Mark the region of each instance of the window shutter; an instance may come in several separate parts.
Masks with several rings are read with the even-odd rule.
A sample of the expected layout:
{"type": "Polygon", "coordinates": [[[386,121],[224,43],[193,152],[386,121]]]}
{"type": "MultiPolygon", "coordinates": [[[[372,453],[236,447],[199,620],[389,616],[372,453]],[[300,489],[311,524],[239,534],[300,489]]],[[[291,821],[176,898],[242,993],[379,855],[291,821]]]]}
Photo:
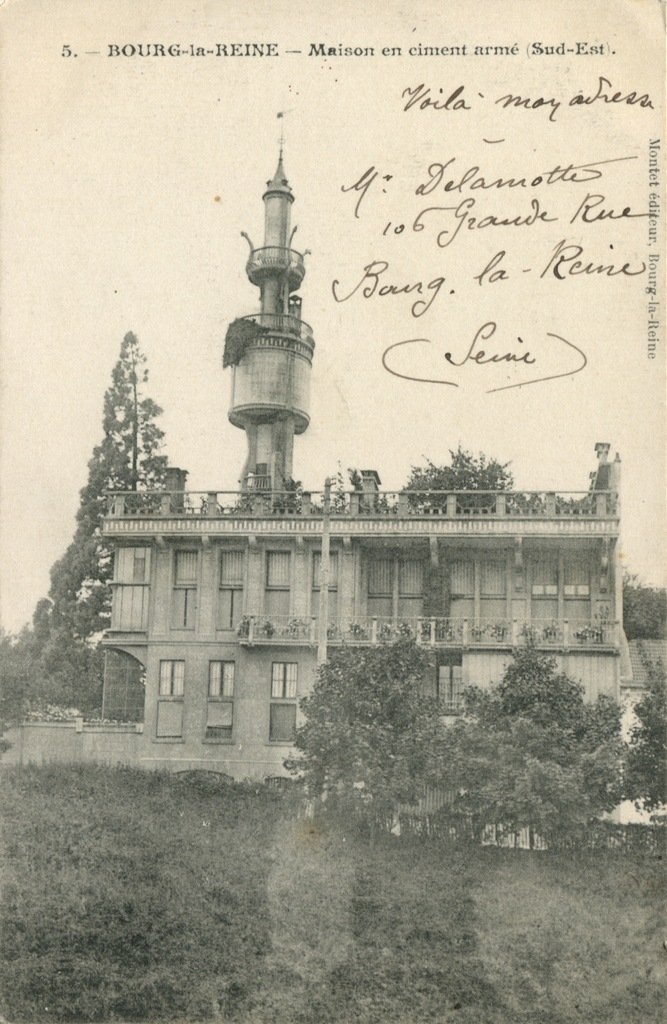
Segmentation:
{"type": "Polygon", "coordinates": [[[406,596],[417,596],[421,597],[423,593],[423,564],[422,560],[411,559],[407,560],[402,560],[399,564],[399,594],[406,596]]]}
{"type": "Polygon", "coordinates": [[[374,559],[369,564],[369,575],[368,590],[369,596],[391,596],[393,591],[393,559],[374,559]]]}
{"type": "Polygon", "coordinates": [[[267,586],[288,588],[290,584],[290,556],[289,552],[269,552],[267,558],[267,586]]]}
{"type": "Polygon", "coordinates": [[[223,551],[221,554],[221,583],[224,585],[242,585],[244,576],[244,551],[223,551]]]}
{"type": "Polygon", "coordinates": [[[176,569],[175,576],[177,584],[196,583],[197,575],[197,551],[180,551],[176,553],[176,569]]]}
{"type": "Polygon", "coordinates": [[[473,596],[474,592],[474,564],[470,561],[458,560],[451,563],[450,570],[451,594],[455,596],[473,596]]]}
{"type": "Polygon", "coordinates": [[[506,567],[505,563],[497,561],[481,562],[481,596],[500,597],[505,596],[506,590],[506,567]]]}

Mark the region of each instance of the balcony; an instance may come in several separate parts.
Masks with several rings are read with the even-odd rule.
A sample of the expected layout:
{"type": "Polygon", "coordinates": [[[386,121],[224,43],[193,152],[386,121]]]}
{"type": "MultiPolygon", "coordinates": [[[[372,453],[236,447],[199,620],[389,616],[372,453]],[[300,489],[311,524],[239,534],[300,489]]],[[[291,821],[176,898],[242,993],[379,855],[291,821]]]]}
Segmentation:
{"type": "MultiPolygon", "coordinates": [[[[380,617],[359,616],[353,619],[330,622],[327,632],[328,643],[366,646],[391,643],[402,639],[415,640],[420,646],[448,649],[513,649],[532,637],[539,649],[559,651],[617,651],[619,644],[619,623],[575,620],[462,619],[435,617],[425,617],[399,620],[380,617]]],[[[315,646],[318,641],[318,619],[313,616],[262,616],[253,614],[244,616],[237,630],[239,641],[243,646],[268,645],[290,645],[315,646]]]]}
{"type": "Polygon", "coordinates": [[[304,259],[302,254],[290,248],[275,246],[270,246],[252,250],[246,265],[246,273],[253,284],[260,286],[263,280],[278,273],[288,274],[289,292],[296,290],[300,285],[305,275],[304,259]]]}
{"type": "Polygon", "coordinates": [[[262,330],[252,344],[261,344],[263,336],[268,339],[275,337],[299,341],[310,348],[311,356],[314,349],[314,339],[312,327],[306,322],[291,314],[256,313],[243,316],[239,320],[256,323],[262,330]]]}
{"type": "MultiPolygon", "coordinates": [[[[358,491],[332,493],[330,508],[332,524],[353,520],[394,522],[443,520],[474,524],[483,522],[558,521],[562,524],[618,518],[618,496],[610,491],[564,492],[403,491],[368,494],[358,491]]],[[[181,517],[219,519],[258,517],[265,518],[288,517],[306,520],[322,519],[324,498],[323,492],[270,490],[269,477],[257,477],[252,492],[210,491],[192,492],[170,491],[119,491],[108,494],[108,516],[112,519],[136,517],[181,517]]]]}

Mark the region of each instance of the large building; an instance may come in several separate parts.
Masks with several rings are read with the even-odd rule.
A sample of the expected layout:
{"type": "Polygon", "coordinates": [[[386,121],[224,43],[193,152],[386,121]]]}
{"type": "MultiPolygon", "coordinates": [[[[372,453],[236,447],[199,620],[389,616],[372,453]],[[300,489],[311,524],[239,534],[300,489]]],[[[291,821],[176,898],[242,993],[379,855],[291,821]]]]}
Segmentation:
{"type": "Polygon", "coordinates": [[[145,678],[144,726],[133,741],[132,758],[141,765],[179,770],[208,768],[241,778],[280,775],[299,720],[298,701],[312,686],[318,662],[340,644],[363,647],[412,636],[433,654],[424,690],[441,698],[444,714],[457,714],[464,685],[493,685],[529,629],[539,647],[554,654],[568,674],[581,681],[589,698],[603,692],[619,699],[623,643],[619,559],[619,459],[609,460],[609,444],[597,444],[597,466],[581,492],[384,492],[376,469],[362,470],[350,491],[306,492],[292,483],[294,438],[308,428],[310,374],[315,344],[310,326],[303,320],[299,292],[305,272],[303,255],[291,248],[290,214],[294,199],[280,157],[276,172],[264,193],[265,218],[264,245],[249,252],[246,274],[259,291],[259,311],[235,319],[227,333],[224,360],[231,376],[230,422],[247,433],[247,456],[237,492],[187,493],[184,471],[171,469],[165,491],[113,494],[103,533],[115,550],[112,621],[104,642],[110,655],[105,696],[106,711],[140,674],[145,678]]]}

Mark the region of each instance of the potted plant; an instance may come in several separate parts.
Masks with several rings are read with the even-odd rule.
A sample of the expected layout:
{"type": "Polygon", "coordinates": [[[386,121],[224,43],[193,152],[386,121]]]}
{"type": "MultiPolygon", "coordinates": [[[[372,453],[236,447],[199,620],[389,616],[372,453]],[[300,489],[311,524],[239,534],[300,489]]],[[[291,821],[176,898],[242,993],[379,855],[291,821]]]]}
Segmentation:
{"type": "Polygon", "coordinates": [[[382,641],[390,640],[392,638],[393,630],[392,624],[387,622],[383,622],[379,624],[377,632],[378,639],[382,641]]]}

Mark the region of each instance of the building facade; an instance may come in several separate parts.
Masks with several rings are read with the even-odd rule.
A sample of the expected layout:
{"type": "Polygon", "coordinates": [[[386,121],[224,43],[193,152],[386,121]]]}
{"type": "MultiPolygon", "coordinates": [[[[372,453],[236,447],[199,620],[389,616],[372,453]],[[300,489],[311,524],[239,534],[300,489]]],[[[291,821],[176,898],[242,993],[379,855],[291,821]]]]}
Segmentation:
{"type": "Polygon", "coordinates": [[[249,246],[247,277],[259,288],[259,311],[235,319],[228,329],[223,362],[232,377],[229,421],[247,434],[247,456],[237,492],[187,492],[184,471],[171,469],[165,491],[112,494],[103,533],[115,550],[112,620],[104,642],[109,653],[107,710],[117,681],[145,678],[144,727],[135,742],[138,764],[177,770],[206,768],[241,778],[281,775],[299,719],[298,700],[311,689],[319,662],[340,644],[363,647],[410,636],[432,653],[424,690],[442,700],[443,714],[456,715],[465,685],[489,686],[499,681],[515,647],[530,634],[540,648],[553,653],[568,674],[581,681],[590,700],[602,692],[619,699],[624,641],[621,618],[621,574],[618,560],[620,460],[609,461],[609,444],[596,445],[597,463],[585,490],[578,492],[385,492],[376,470],[363,470],[351,490],[306,491],[292,482],[294,438],[308,428],[310,374],[314,350],[313,331],[303,319],[299,291],[305,275],[304,256],[292,248],[290,217],[294,197],[281,159],[264,195],[265,229],[263,247],[249,246]]]}

